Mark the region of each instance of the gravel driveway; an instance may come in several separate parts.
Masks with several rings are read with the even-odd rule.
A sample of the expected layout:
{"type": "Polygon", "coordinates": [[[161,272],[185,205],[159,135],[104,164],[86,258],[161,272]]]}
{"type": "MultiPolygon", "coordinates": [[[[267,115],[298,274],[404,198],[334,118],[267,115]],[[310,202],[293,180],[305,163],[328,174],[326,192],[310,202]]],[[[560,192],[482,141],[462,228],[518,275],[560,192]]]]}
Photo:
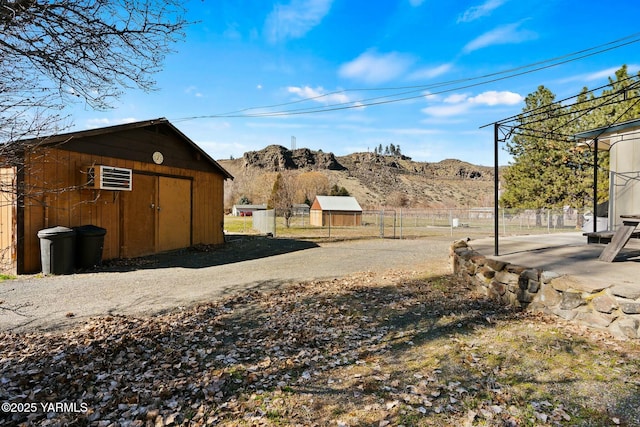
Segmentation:
{"type": "Polygon", "coordinates": [[[0,283],[0,331],[28,331],[61,329],[81,322],[89,317],[113,314],[150,315],[172,310],[245,290],[270,288],[291,282],[335,278],[362,271],[382,271],[387,269],[422,270],[428,262],[447,262],[450,239],[389,240],[379,239],[323,243],[319,244],[291,239],[241,238],[217,249],[204,248],[180,251],[128,261],[108,262],[98,270],[62,276],[24,276],[0,283]]]}

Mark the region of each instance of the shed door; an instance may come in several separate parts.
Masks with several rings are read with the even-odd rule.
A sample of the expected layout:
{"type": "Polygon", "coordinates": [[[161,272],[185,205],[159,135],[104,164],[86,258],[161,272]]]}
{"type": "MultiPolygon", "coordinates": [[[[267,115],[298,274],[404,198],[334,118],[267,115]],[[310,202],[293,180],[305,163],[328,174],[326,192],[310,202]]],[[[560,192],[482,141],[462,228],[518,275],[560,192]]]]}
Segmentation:
{"type": "Polygon", "coordinates": [[[124,200],[122,220],[123,228],[121,257],[133,257],[151,254],[155,252],[156,216],[156,211],[157,177],[149,175],[136,174],[132,179],[132,192],[120,192],[124,200]]]}
{"type": "Polygon", "coordinates": [[[158,251],[163,251],[187,247],[191,245],[191,180],[165,177],[159,177],[158,190],[158,251]]]}

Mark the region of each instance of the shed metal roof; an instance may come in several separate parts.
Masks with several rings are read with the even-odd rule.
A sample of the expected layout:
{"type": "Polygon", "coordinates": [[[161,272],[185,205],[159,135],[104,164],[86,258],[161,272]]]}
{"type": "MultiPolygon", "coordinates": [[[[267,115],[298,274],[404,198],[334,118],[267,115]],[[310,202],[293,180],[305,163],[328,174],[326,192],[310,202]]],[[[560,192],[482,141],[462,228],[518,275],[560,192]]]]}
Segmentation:
{"type": "Polygon", "coordinates": [[[597,150],[605,151],[609,150],[615,144],[623,140],[639,140],[638,136],[640,125],[640,119],[636,119],[613,125],[598,128],[578,133],[573,136],[579,145],[592,147],[597,138],[597,150]]]}
{"type": "Polygon", "coordinates": [[[238,204],[233,206],[238,210],[251,210],[249,209],[258,210],[266,210],[267,208],[267,204],[238,204]]]}
{"type": "Polygon", "coordinates": [[[613,125],[598,128],[575,134],[573,138],[580,139],[587,139],[597,137],[604,137],[609,136],[613,134],[617,134],[627,130],[635,128],[640,127],[640,119],[634,119],[629,121],[613,125]]]}
{"type": "Polygon", "coordinates": [[[361,212],[362,208],[354,197],[348,196],[316,196],[316,199],[322,210],[329,211],[348,211],[361,212]]]}

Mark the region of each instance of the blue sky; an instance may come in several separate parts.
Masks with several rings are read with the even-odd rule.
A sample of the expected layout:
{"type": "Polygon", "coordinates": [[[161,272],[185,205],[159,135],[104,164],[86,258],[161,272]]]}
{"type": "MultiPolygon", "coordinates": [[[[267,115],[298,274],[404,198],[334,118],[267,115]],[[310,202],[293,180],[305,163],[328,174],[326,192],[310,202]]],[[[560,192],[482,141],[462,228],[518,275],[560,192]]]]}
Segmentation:
{"type": "MultiPolygon", "coordinates": [[[[273,144],[291,147],[293,136],[297,146],[343,155],[393,143],[414,160],[432,162],[453,158],[484,165],[493,165],[493,129],[479,127],[521,112],[525,96],[544,84],[561,99],[576,94],[584,87],[595,88],[603,85],[623,63],[634,73],[640,69],[639,42],[580,59],[533,73],[533,66],[519,70],[532,72],[491,82],[489,76],[605,44],[639,32],[640,1],[624,0],[613,3],[597,0],[575,1],[548,0],[536,2],[513,0],[444,1],[440,0],[243,0],[198,0],[186,2],[190,20],[199,21],[188,28],[185,40],[175,46],[176,52],[166,58],[163,71],[156,75],[158,90],[152,93],[130,90],[108,111],[91,111],[78,104],[70,110],[77,130],[161,117],[166,117],[215,159],[226,159],[273,144]]],[[[509,162],[506,153],[501,152],[501,165],[509,162]]],[[[511,72],[494,76],[504,78],[519,72],[511,72]]]]}

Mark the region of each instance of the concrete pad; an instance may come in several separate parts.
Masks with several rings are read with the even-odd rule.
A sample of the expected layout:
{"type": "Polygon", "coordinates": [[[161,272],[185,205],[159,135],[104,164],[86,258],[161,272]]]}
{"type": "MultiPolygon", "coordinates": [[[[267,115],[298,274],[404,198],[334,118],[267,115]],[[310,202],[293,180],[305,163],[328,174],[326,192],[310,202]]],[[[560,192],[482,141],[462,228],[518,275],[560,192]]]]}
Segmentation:
{"type": "Polygon", "coordinates": [[[584,286],[590,288],[607,287],[619,285],[640,285],[640,240],[632,239],[613,262],[609,263],[597,260],[606,245],[602,244],[587,244],[587,237],[580,232],[500,237],[498,241],[498,256],[494,255],[495,251],[494,237],[471,240],[468,244],[476,251],[489,258],[524,266],[554,272],[560,275],[570,275],[584,282],[584,286]]]}

